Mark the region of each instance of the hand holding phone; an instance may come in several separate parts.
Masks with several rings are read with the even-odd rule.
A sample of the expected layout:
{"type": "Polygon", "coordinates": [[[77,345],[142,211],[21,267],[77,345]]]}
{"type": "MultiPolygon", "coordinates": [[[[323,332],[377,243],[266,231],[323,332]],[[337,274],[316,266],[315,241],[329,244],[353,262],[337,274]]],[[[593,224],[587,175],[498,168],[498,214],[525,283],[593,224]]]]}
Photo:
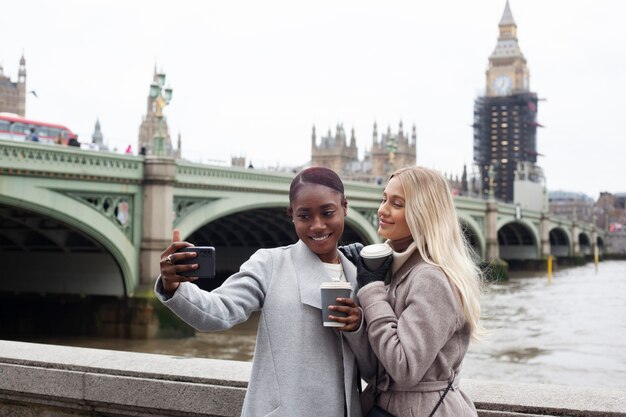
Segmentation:
{"type": "Polygon", "coordinates": [[[177,253],[182,252],[195,252],[198,256],[191,258],[187,258],[176,263],[178,264],[198,264],[198,269],[178,272],[178,275],[202,278],[215,278],[215,248],[210,246],[193,246],[191,247],[186,247],[178,250],[177,253]]]}

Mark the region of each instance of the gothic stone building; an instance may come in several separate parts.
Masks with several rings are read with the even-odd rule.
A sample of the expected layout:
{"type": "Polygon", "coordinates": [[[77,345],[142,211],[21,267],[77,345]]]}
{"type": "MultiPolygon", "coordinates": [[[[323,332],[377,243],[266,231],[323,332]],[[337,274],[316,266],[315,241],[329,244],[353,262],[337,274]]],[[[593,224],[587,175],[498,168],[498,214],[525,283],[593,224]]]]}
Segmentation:
{"type": "Polygon", "coordinates": [[[13,113],[25,117],[26,93],[26,79],[25,58],[22,56],[19,62],[19,69],[17,82],[13,82],[10,78],[4,75],[4,70],[2,65],[0,63],[0,112],[4,112],[13,113]]]}
{"type": "Polygon", "coordinates": [[[319,144],[317,140],[315,126],[313,127],[311,147],[311,166],[324,166],[330,168],[336,172],[345,180],[349,180],[381,183],[396,169],[407,166],[412,166],[416,164],[416,129],[414,125],[410,138],[403,130],[403,125],[400,121],[398,132],[393,133],[390,127],[379,137],[376,123],[374,124],[372,144],[370,150],[366,150],[363,161],[359,160],[354,129],[352,129],[349,142],[342,124],[338,124],[334,136],[329,128],[327,136],[322,136],[319,144]]]}

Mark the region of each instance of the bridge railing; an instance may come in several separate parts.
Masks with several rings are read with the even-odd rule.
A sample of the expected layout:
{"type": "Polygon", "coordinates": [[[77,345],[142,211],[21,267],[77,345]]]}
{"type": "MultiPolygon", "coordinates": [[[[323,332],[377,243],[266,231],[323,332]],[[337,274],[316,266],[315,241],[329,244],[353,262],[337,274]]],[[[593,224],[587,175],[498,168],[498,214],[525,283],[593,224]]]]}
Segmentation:
{"type": "Polygon", "coordinates": [[[4,174],[31,175],[70,178],[111,179],[116,181],[139,182],[143,179],[143,157],[116,154],[110,152],[85,150],[75,147],[51,145],[28,142],[19,142],[7,140],[0,140],[0,171],[4,174]]]}
{"type": "MultiPolygon", "coordinates": [[[[241,191],[270,192],[287,194],[295,173],[239,168],[206,165],[180,160],[176,160],[176,187],[193,187],[241,191]]],[[[359,182],[345,181],[346,193],[349,199],[354,199],[370,201],[379,201],[382,195],[383,186],[359,182]]]]}

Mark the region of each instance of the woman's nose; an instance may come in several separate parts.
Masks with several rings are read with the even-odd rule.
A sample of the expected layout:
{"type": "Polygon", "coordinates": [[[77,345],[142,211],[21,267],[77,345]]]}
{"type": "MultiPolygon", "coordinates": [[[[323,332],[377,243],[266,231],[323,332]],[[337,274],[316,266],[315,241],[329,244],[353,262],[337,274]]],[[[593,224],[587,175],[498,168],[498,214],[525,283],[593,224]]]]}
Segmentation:
{"type": "Polygon", "coordinates": [[[324,220],[320,217],[319,216],[315,216],[311,224],[311,228],[314,229],[323,229],[325,226],[324,220]]]}
{"type": "Polygon", "coordinates": [[[380,218],[382,215],[387,213],[386,207],[385,203],[381,203],[378,209],[377,213],[380,218]]]}

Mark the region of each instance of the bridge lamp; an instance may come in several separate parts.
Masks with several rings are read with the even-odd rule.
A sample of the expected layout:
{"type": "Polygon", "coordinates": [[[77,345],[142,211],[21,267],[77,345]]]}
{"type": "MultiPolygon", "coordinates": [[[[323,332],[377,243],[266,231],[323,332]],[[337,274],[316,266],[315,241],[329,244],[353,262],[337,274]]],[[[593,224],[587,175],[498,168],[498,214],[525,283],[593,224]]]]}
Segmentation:
{"type": "Polygon", "coordinates": [[[160,88],[158,84],[155,82],[153,82],[150,86],[150,97],[154,99],[159,95],[160,88]]]}
{"type": "Polygon", "coordinates": [[[157,82],[159,87],[163,87],[164,83],[165,85],[165,81],[166,75],[163,73],[158,73],[157,76],[157,82]]]}
{"type": "Polygon", "coordinates": [[[167,104],[168,104],[172,97],[173,90],[168,86],[163,90],[164,92],[164,99],[166,103],[167,104]]]}
{"type": "Polygon", "coordinates": [[[173,89],[168,86],[164,88],[165,80],[166,77],[164,73],[158,73],[154,82],[150,86],[150,97],[155,100],[155,106],[157,122],[154,138],[154,154],[160,155],[164,155],[165,153],[164,145],[163,112],[164,107],[169,104],[172,97],[173,89]]]}

